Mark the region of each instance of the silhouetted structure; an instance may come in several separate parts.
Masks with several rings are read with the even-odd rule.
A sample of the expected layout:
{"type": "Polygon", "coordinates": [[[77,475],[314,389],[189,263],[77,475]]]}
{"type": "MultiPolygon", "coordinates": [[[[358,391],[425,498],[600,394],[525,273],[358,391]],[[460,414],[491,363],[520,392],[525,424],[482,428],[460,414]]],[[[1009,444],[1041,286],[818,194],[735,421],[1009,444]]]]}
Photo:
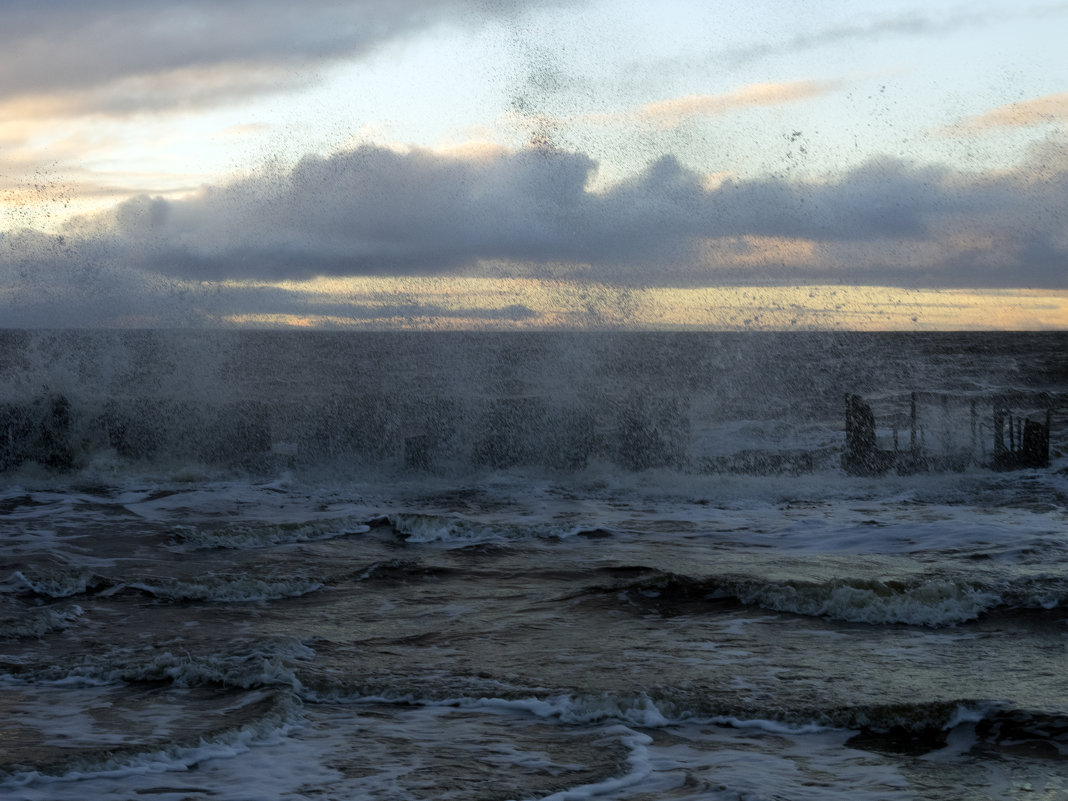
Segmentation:
{"type": "Polygon", "coordinates": [[[845,450],[842,456],[842,466],[845,471],[854,475],[870,475],[884,472],[891,466],[894,453],[880,450],[877,445],[875,419],[870,405],[864,402],[859,395],[847,394],[845,414],[846,436],[845,450]]]}
{"type": "Polygon", "coordinates": [[[994,409],[993,420],[994,431],[992,468],[996,470],[1009,470],[1027,468],[1043,468],[1049,466],[1049,455],[1051,412],[1047,409],[1044,423],[1018,417],[1014,420],[1008,409],[999,406],[994,409]],[[1008,444],[1006,444],[1006,428],[1008,436],[1008,444]]]}
{"type": "Polygon", "coordinates": [[[992,405],[992,452],[988,460],[980,432],[984,426],[979,421],[976,398],[963,398],[946,393],[913,393],[909,395],[908,447],[904,449],[899,446],[899,430],[905,426],[899,415],[891,421],[893,448],[880,448],[877,434],[876,417],[870,404],[854,393],[845,395],[845,447],[841,459],[842,468],[851,475],[866,476],[882,474],[892,470],[904,474],[933,470],[962,470],[971,464],[980,464],[995,470],[1008,470],[1045,467],[1049,465],[1051,410],[1047,396],[1038,396],[1037,402],[1046,407],[1043,421],[1010,412],[1009,403],[1035,402],[1036,397],[1004,396],[987,399],[992,405]],[[927,445],[928,429],[919,424],[917,405],[921,398],[929,402],[939,426],[931,435],[941,440],[940,448],[927,445]],[[970,444],[966,447],[959,444],[964,436],[959,430],[967,423],[970,431],[970,444]]]}

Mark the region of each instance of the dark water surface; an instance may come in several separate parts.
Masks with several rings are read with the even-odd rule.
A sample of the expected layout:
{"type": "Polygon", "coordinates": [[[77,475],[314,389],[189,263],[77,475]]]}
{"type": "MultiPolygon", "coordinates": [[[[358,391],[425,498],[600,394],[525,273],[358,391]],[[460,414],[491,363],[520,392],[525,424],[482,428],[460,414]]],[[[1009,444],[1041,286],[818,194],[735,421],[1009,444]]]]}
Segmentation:
{"type": "Polygon", "coordinates": [[[0,514],[0,797],[16,799],[154,798],[159,799],[1056,799],[1068,796],[1068,414],[1068,336],[1061,334],[397,334],[0,331],[0,409],[6,416],[0,514]],[[912,391],[922,391],[916,436],[929,454],[966,453],[961,472],[851,476],[841,469],[844,394],[864,395],[880,420],[879,445],[889,449],[912,391]],[[992,472],[991,397],[1010,393],[1021,416],[1052,408],[1050,468],[992,472]]]}

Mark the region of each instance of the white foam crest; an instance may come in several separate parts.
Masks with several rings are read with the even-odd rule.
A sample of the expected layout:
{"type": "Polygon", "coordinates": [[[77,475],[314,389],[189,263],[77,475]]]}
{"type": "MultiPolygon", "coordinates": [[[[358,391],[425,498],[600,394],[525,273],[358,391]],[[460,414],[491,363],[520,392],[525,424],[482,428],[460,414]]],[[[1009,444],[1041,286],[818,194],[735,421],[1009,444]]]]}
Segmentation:
{"type": "MultiPolygon", "coordinates": [[[[296,640],[267,643],[233,656],[203,656],[167,651],[157,653],[149,660],[135,661],[127,654],[117,653],[106,656],[98,663],[55,667],[35,673],[32,677],[33,683],[66,687],[95,686],[146,681],[151,682],[167,681],[178,687],[224,686],[230,688],[249,689],[261,687],[285,687],[299,692],[304,688],[290,661],[313,658],[314,651],[296,640]]],[[[21,683],[22,676],[4,676],[5,680],[21,683]]]]}
{"type": "Polygon", "coordinates": [[[953,713],[943,727],[944,730],[951,730],[962,724],[971,724],[978,723],[990,717],[1002,709],[1002,705],[995,702],[986,702],[977,704],[961,704],[957,706],[953,713]]]}
{"type": "Polygon", "coordinates": [[[556,719],[569,724],[589,724],[613,721],[644,728],[661,728],[671,725],[679,719],[670,717],[646,693],[641,693],[633,698],[624,700],[607,696],[580,696],[564,695],[541,699],[534,698],[518,700],[493,698],[463,699],[454,702],[459,706],[500,708],[525,711],[538,717],[556,719]]]}
{"type": "Polygon", "coordinates": [[[114,778],[188,770],[207,760],[233,758],[245,753],[255,746],[279,742],[304,725],[299,703],[284,698],[263,718],[229,730],[213,733],[209,738],[201,737],[195,745],[176,745],[137,753],[103,756],[97,759],[89,758],[79,765],[74,759],[69,769],[58,775],[46,774],[36,770],[15,771],[0,781],[0,788],[9,787],[21,790],[44,790],[57,783],[79,782],[87,779],[114,778]]]}
{"type": "Polygon", "coordinates": [[[164,652],[139,669],[114,670],[113,675],[121,675],[125,681],[169,679],[178,687],[188,687],[209,684],[219,684],[246,689],[263,686],[284,686],[299,690],[301,683],[293,668],[278,654],[255,653],[248,655],[236,663],[232,660],[215,657],[198,658],[164,652]]]}
{"type": "Polygon", "coordinates": [[[648,778],[653,770],[648,748],[654,740],[647,735],[633,731],[625,726],[611,726],[603,732],[603,740],[611,740],[622,743],[630,750],[627,759],[629,770],[623,775],[544,796],[540,801],[573,801],[615,794],[640,784],[648,778]]]}
{"type": "Polygon", "coordinates": [[[199,549],[249,549],[283,544],[327,540],[370,531],[370,527],[364,523],[350,518],[341,518],[298,522],[272,523],[250,523],[231,525],[221,528],[205,528],[193,526],[175,527],[175,537],[183,543],[199,549]]]}
{"type": "Polygon", "coordinates": [[[774,734],[798,735],[813,734],[837,730],[832,727],[816,723],[792,724],[769,719],[747,718],[743,719],[733,716],[713,716],[707,721],[719,725],[737,729],[754,729],[774,734]]]}
{"type": "Polygon", "coordinates": [[[539,718],[574,725],[618,724],[645,729],[659,729],[681,724],[700,723],[761,730],[779,734],[805,734],[830,730],[829,726],[813,723],[792,723],[767,719],[749,719],[676,708],[674,703],[658,702],[643,692],[624,698],[607,694],[581,696],[566,694],[545,697],[507,698],[486,696],[478,697],[446,697],[437,699],[409,694],[363,694],[349,696],[303,688],[300,696],[311,703],[399,704],[415,706],[460,708],[472,710],[483,709],[524,713],[539,718]]]}
{"type": "Polygon", "coordinates": [[[404,693],[360,693],[348,695],[343,692],[322,691],[309,688],[301,688],[301,698],[312,703],[398,704],[415,706],[472,709],[488,709],[518,712],[575,725],[614,722],[645,728],[661,728],[682,720],[692,720],[694,716],[684,714],[680,717],[669,717],[645,692],[628,699],[615,698],[608,696],[577,696],[566,694],[541,698],[535,697],[519,698],[456,696],[434,698],[404,693]]]}
{"type": "Polygon", "coordinates": [[[619,721],[626,725],[642,728],[663,728],[684,723],[700,723],[722,725],[738,728],[757,729],[776,734],[803,734],[826,731],[829,727],[814,723],[795,724],[769,719],[743,719],[735,716],[715,715],[682,709],[669,710],[674,704],[657,703],[644,692],[630,699],[624,700],[607,696],[557,696],[542,700],[513,701],[501,699],[480,699],[473,705],[522,709],[540,717],[557,719],[566,724],[592,724],[610,721],[619,721]]]}
{"type": "Polygon", "coordinates": [[[400,513],[389,517],[394,530],[410,543],[454,543],[465,545],[526,539],[552,539],[573,536],[585,529],[570,524],[560,525],[547,521],[525,524],[503,521],[477,521],[456,516],[407,513],[400,513]]]}
{"type": "Polygon", "coordinates": [[[946,579],[930,579],[914,586],[898,588],[880,581],[838,581],[821,584],[756,584],[738,587],[716,595],[734,595],[744,603],[758,605],[771,610],[813,616],[823,616],[849,622],[879,624],[903,623],[913,625],[936,626],[950,625],[974,619],[1003,603],[1003,597],[993,590],[946,579]]]}
{"type": "MultiPolygon", "coordinates": [[[[158,598],[177,601],[205,601],[229,603],[258,602],[305,596],[324,587],[322,581],[299,577],[261,577],[246,576],[208,576],[193,580],[138,581],[122,585],[147,592],[158,598]]],[[[123,587],[117,587],[111,592],[116,592],[123,587]]]]}
{"type": "Polygon", "coordinates": [[[60,630],[68,627],[84,614],[84,610],[76,605],[62,610],[46,608],[29,610],[17,619],[0,620],[0,638],[6,637],[23,638],[41,637],[53,631],[60,630]]]}
{"type": "Polygon", "coordinates": [[[19,570],[12,573],[8,580],[0,584],[0,592],[4,585],[23,592],[27,590],[38,595],[53,598],[65,598],[86,593],[89,588],[99,584],[99,578],[90,572],[78,570],[56,571],[46,574],[34,574],[19,570]]]}

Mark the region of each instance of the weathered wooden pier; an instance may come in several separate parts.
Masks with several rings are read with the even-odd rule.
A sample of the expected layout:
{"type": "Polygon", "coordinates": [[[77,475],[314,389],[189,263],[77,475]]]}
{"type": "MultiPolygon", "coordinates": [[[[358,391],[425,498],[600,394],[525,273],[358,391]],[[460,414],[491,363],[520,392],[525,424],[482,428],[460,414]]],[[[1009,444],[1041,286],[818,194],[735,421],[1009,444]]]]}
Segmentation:
{"type": "Polygon", "coordinates": [[[939,392],[911,392],[907,398],[907,413],[903,396],[884,397],[869,402],[854,393],[845,395],[845,447],[841,459],[842,469],[853,475],[877,475],[893,471],[902,474],[930,471],[961,471],[971,466],[982,466],[998,471],[1049,467],[1052,400],[1043,393],[1021,393],[980,396],[939,392]],[[873,405],[880,406],[884,414],[876,415],[873,405]]]}

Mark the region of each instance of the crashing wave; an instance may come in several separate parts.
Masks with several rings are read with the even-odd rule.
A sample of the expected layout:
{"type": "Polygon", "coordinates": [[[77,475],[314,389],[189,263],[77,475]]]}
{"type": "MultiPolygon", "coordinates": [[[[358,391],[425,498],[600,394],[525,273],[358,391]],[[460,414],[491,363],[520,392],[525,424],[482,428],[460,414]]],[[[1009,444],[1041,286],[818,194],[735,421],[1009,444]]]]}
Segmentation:
{"type": "Polygon", "coordinates": [[[597,588],[595,592],[615,591],[629,602],[644,608],[664,609],[680,604],[699,611],[701,603],[732,601],[777,612],[828,618],[853,623],[882,624],[902,624],[935,627],[959,624],[974,620],[999,608],[1047,610],[1064,604],[1068,596],[1068,587],[1043,585],[994,587],[977,582],[943,577],[922,577],[911,580],[837,579],[822,582],[810,581],[770,581],[745,577],[726,576],[698,579],[672,574],[660,574],[612,588],[597,588]]]}

